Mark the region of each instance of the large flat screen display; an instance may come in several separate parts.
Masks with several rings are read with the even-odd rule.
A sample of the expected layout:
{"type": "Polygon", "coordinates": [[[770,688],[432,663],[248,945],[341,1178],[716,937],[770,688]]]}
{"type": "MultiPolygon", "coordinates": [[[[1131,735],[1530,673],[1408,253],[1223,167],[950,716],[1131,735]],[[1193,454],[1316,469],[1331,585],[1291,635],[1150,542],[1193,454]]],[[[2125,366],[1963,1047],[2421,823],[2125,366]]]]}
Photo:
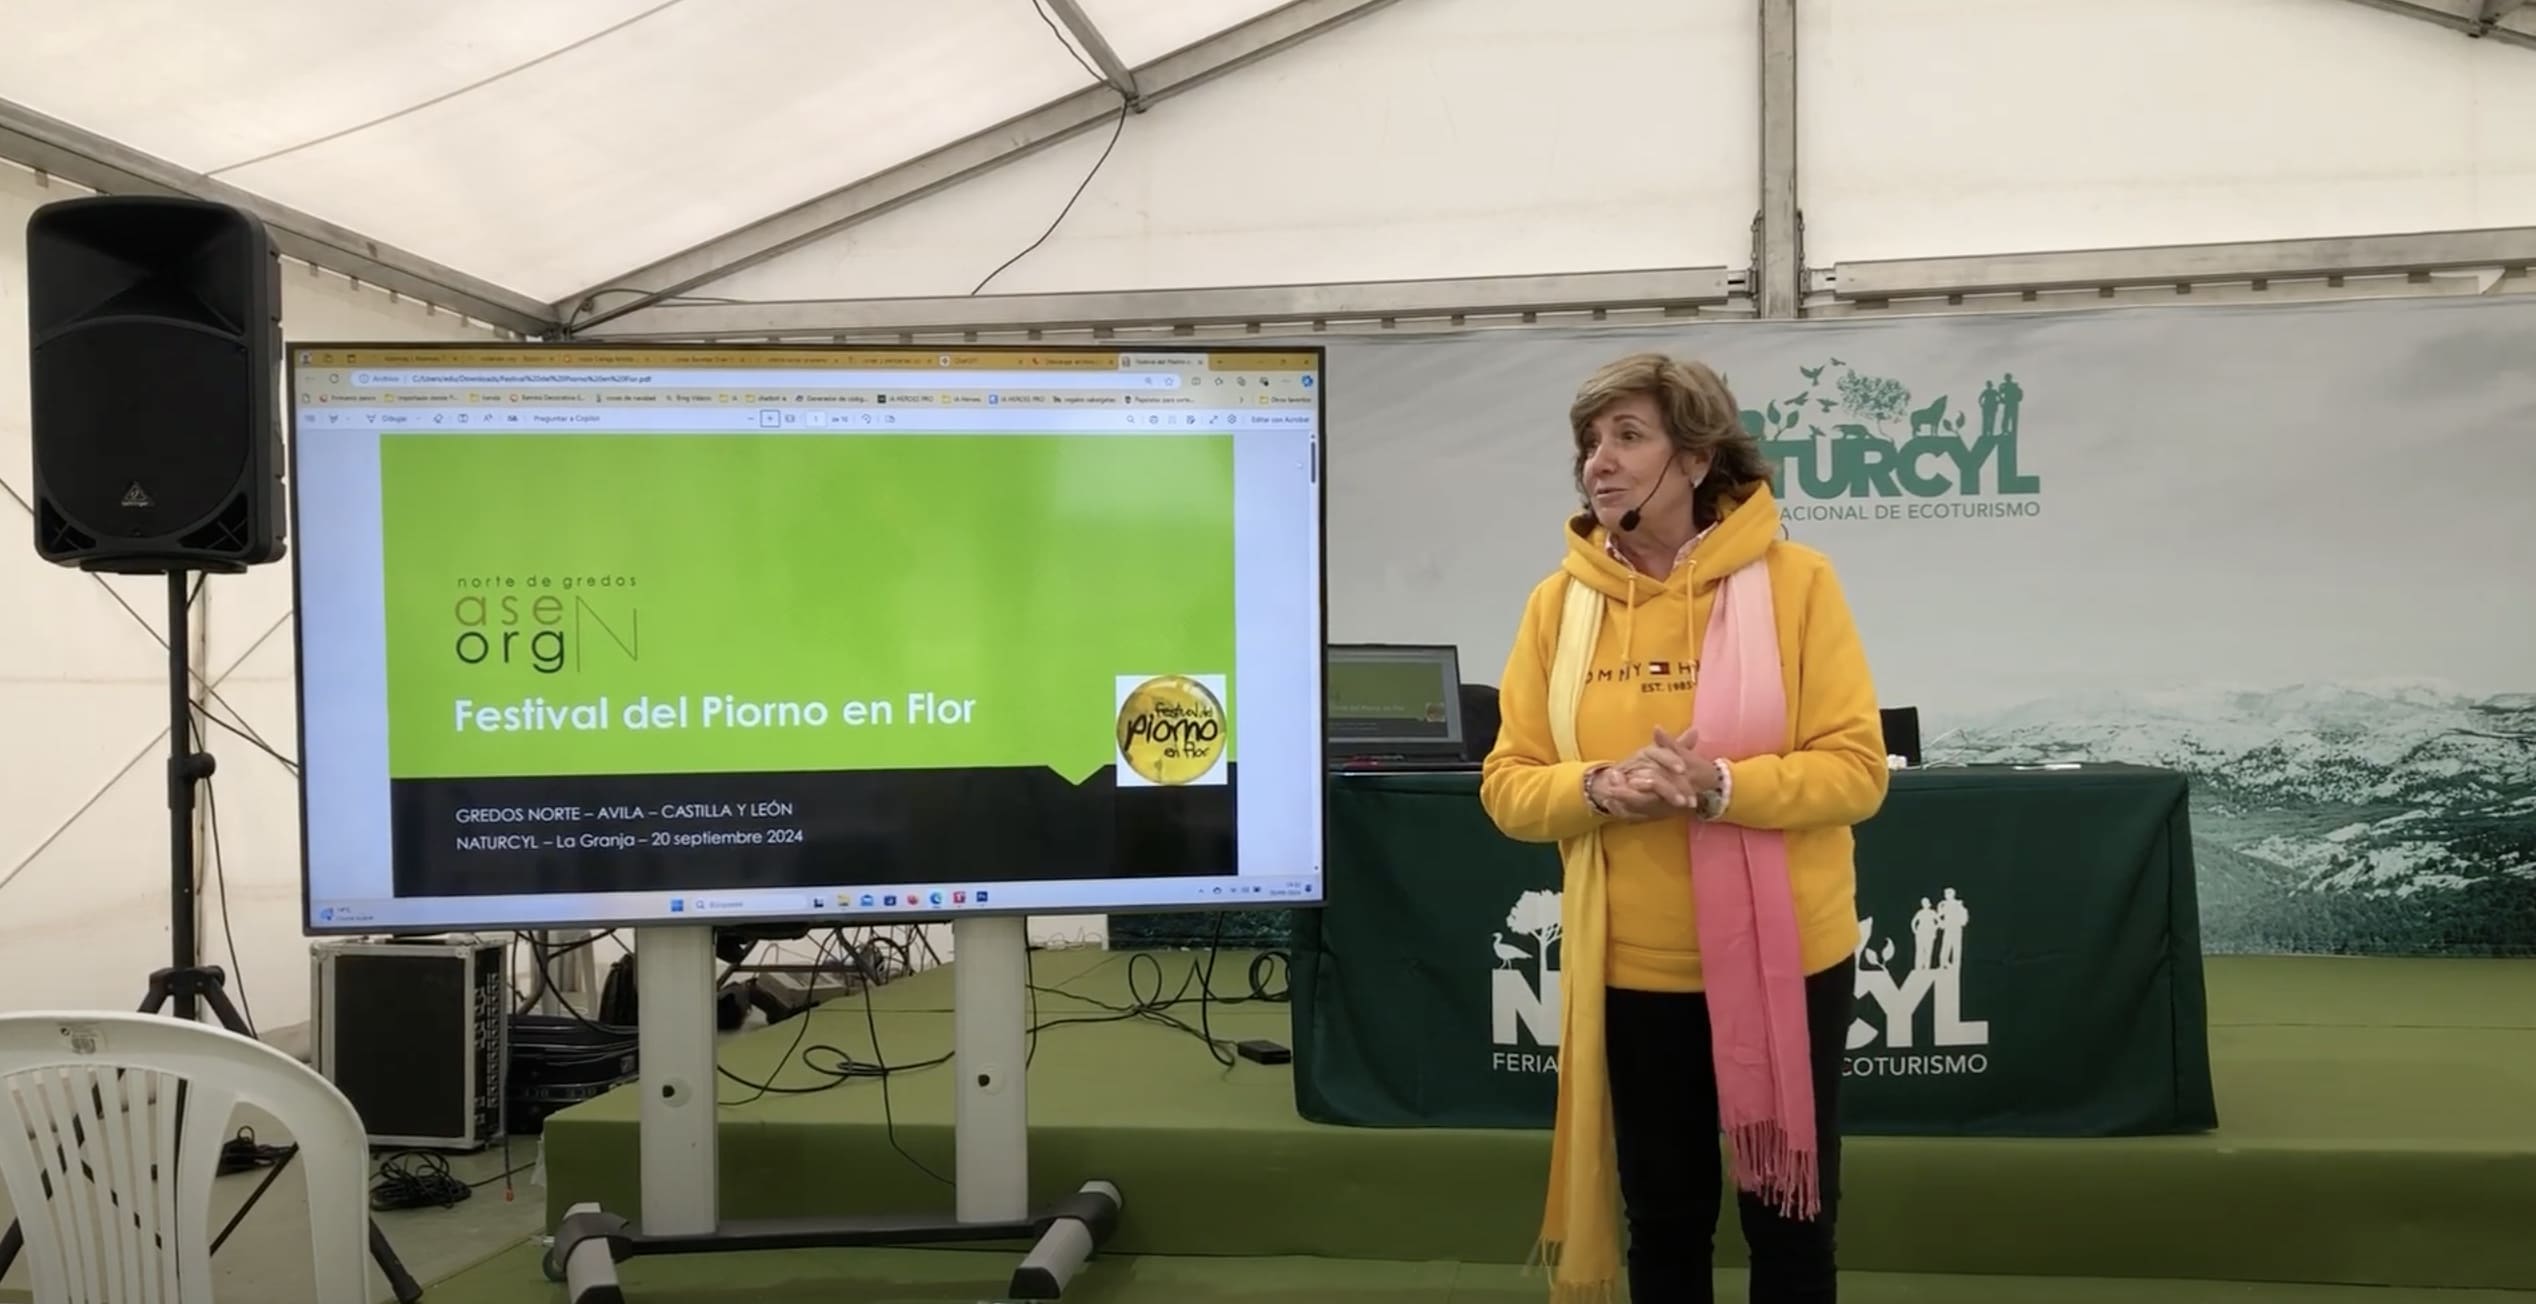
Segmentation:
{"type": "Polygon", "coordinates": [[[306,926],[310,933],[385,933],[766,918],[819,920],[1309,904],[1321,896],[1324,767],[1323,356],[1315,350],[303,345],[289,350],[306,926]]]}

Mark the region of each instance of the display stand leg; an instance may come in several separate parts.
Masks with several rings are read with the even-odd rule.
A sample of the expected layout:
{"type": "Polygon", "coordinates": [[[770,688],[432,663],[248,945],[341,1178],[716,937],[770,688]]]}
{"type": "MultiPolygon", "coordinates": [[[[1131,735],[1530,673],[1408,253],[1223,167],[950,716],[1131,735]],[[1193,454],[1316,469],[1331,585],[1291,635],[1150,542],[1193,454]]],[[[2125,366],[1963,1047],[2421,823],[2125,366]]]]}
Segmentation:
{"type": "Polygon", "coordinates": [[[638,929],[634,954],[637,979],[641,1220],[646,1233],[694,1236],[714,1232],[718,1221],[718,1153],[713,934],[710,926],[638,929]]]}
{"type": "Polygon", "coordinates": [[[1027,1054],[1027,963],[1025,920],[1016,917],[961,920],[953,924],[955,1189],[957,1218],[964,1223],[1012,1222],[1028,1216],[1028,1125],[1024,1061],[1027,1054]]]}
{"type": "Polygon", "coordinates": [[[1026,1079],[1027,945],[1022,918],[989,917],[954,922],[956,1209],[951,1219],[920,1215],[725,1221],[718,1210],[712,953],[709,926],[639,929],[636,939],[642,1213],[639,1227],[591,1202],[572,1206],[557,1229],[546,1272],[566,1282],[569,1304],[625,1304],[617,1264],[636,1256],[824,1247],[899,1246],[1006,1240],[1032,1240],[1007,1289],[1014,1299],[1056,1299],[1114,1230],[1123,1200],[1114,1184],[1094,1180],[1036,1213],[1030,1208],[1026,1079]]]}

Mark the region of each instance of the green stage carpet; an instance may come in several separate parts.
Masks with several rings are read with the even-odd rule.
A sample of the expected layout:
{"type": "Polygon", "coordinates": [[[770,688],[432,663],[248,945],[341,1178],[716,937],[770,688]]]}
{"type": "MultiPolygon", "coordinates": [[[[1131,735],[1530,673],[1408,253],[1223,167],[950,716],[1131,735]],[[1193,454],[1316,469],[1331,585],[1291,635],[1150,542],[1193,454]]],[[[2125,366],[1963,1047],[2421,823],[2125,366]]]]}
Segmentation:
{"type": "MultiPolygon", "coordinates": [[[[2138,1280],[2536,1290],[2536,962],[2213,957],[2208,967],[2221,1130],[2199,1137],[2059,1141],[1866,1138],[1850,1142],[1842,1243],[1859,1299],[2108,1299],[2084,1280],[1990,1294],[1926,1276],[2097,1278],[2168,1301],[2334,1299],[2333,1295],[2138,1280]]],[[[1533,1245],[1546,1133],[1332,1129],[1296,1119],[1287,1068],[1218,1064],[1190,1032],[1104,1012],[1139,995],[1178,994],[1197,953],[1051,951],[1034,956],[1039,1031],[1030,1075],[1034,1187],[1049,1198],[1095,1176],[1121,1185],[1126,1209],[1111,1248],[1115,1257],[1085,1279],[1082,1300],[1432,1300],[1534,1297],[1539,1283],[1513,1270],[1533,1245]]],[[[948,1209],[952,1096],[946,1069],[932,1068],[819,1092],[767,1097],[722,1111],[722,1213],[729,1218],[948,1209]]],[[[965,1252],[826,1252],[636,1261],[625,1276],[659,1300],[804,1301],[853,1282],[852,1299],[964,1299],[993,1294],[1011,1259],[965,1252]]],[[[723,1064],[736,1075],[790,1089],[825,1083],[809,1063],[914,1063],[948,1053],[950,974],[938,970],[785,1024],[729,1039],[723,1064]]],[[[636,1212],[635,1096],[629,1087],[550,1119],[545,1149],[550,1213],[585,1199],[636,1212]]],[[[526,1252],[498,1259],[434,1291],[439,1299],[558,1300],[526,1252]]],[[[1213,1002],[1203,1013],[1218,1038],[1289,1037],[1283,1004],[1213,1002]]],[[[1227,953],[1216,962],[1214,992],[1248,994],[1250,955],[1227,953]]],[[[1720,1235],[1721,1263],[1740,1261],[1731,1219],[1720,1235]]],[[[2366,1300],[2468,1298],[2375,1291],[2366,1300]]],[[[1202,1011],[1191,999],[1170,1011],[1194,1026],[1202,1011]]],[[[726,1078],[725,1101],[753,1094],[726,1078]]]]}
{"type": "MultiPolygon", "coordinates": [[[[1096,1261],[1065,1295],[1066,1304],[1539,1304],[1546,1298],[1541,1278],[1507,1266],[1362,1260],[1114,1256],[1096,1261]]],[[[631,1304],[957,1304],[998,1298],[1013,1261],[1010,1255],[961,1250],[815,1251],[637,1261],[622,1275],[631,1304]]],[[[2536,1304],[2536,1294],[2521,1292],[2063,1278],[1942,1276],[1846,1273],[1841,1284],[1843,1304],[2287,1304],[2536,1304]]],[[[429,1288],[426,1304],[559,1304],[564,1292],[539,1276],[537,1249],[524,1246],[457,1279],[429,1288]]],[[[1717,1300],[1740,1301],[1745,1295],[1740,1271],[1719,1273],[1717,1300]]]]}

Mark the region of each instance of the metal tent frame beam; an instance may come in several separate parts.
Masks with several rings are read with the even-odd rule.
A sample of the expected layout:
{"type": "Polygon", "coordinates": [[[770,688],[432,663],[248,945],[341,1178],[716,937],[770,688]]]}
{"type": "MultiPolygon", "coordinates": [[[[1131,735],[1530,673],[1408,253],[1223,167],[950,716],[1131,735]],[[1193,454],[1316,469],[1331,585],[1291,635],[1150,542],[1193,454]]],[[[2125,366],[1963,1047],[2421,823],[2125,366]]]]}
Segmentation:
{"type": "Polygon", "coordinates": [[[2364,6],[2449,28],[2471,38],[2492,40],[2536,50],[2536,30],[2508,21],[2514,12],[2527,4],[2529,0],[2352,0],[2364,6]]]}
{"type": "Polygon", "coordinates": [[[1096,25],[1082,9],[1077,0],[1045,0],[1048,9],[1083,48],[1106,82],[1132,105],[1140,105],[1142,99],[1134,73],[1125,66],[1096,25]]]}
{"type": "Polygon", "coordinates": [[[550,305],[186,169],[11,102],[0,99],[0,157],[103,194],[155,194],[197,198],[233,206],[260,219],[285,255],[526,335],[543,335],[556,328],[550,305]]]}
{"type": "MultiPolygon", "coordinates": [[[[1267,334],[1378,330],[1416,323],[1461,324],[1592,314],[1694,313],[1736,321],[1757,317],[1758,292],[1745,268],[1684,268],[1550,275],[1122,292],[669,304],[577,334],[593,340],[693,340],[1201,331],[1215,328],[1267,334]]],[[[2140,302],[2125,291],[2211,287],[2204,301],[2231,301],[2221,288],[2241,287],[2252,297],[2356,294],[2372,278],[2371,294],[2523,293],[2536,262],[2536,227],[1843,262],[1809,274],[1808,315],[2041,299],[2066,309],[2140,302]]]]}
{"type": "MultiPolygon", "coordinates": [[[[578,331],[660,304],[701,286],[1063,141],[1121,112],[1121,92],[1103,83],[665,259],[628,272],[556,302],[551,311],[578,331]]],[[[1325,33],[1394,2],[1390,0],[1293,0],[1267,13],[1133,70],[1134,106],[1141,109],[1325,33]]],[[[1087,20],[1077,32],[1093,32],[1087,20]]]]}
{"type": "Polygon", "coordinates": [[[1871,302],[1961,296],[2285,280],[2407,275],[2490,267],[2522,271],[2536,260],[2536,226],[2452,231],[1956,257],[1842,262],[1814,276],[1814,289],[1838,301],[1871,302]]]}
{"type": "Polygon", "coordinates": [[[637,316],[573,332],[579,338],[599,340],[700,340],[821,336],[1229,328],[1310,332],[1333,324],[1601,311],[1684,310],[1732,305],[1739,273],[1720,267],[1553,275],[1146,291],[657,305],[637,316]]]}

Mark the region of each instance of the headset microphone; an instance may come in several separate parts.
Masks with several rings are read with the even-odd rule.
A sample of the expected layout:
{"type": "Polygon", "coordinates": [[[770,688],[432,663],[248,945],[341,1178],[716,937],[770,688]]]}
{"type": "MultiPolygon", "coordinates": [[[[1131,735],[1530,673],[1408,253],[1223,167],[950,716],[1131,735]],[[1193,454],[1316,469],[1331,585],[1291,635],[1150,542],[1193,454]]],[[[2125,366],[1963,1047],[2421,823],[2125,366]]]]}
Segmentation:
{"type": "Polygon", "coordinates": [[[1672,464],[1672,459],[1668,458],[1641,503],[1625,512],[1618,522],[1618,529],[1622,532],[1631,532],[1637,529],[1642,519],[1642,510],[1660,488],[1663,479],[1672,464]]]}

